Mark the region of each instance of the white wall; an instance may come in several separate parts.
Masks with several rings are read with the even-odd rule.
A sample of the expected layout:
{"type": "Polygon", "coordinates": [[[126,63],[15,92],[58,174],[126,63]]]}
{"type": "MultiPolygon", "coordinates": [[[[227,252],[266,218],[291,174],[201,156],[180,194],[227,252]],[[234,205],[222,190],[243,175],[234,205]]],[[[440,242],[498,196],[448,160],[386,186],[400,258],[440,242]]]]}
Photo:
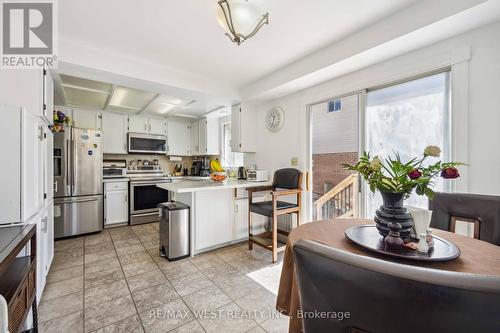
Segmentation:
{"type": "Polygon", "coordinates": [[[358,121],[357,117],[358,113],[358,95],[356,94],[341,99],[342,101],[342,109],[336,112],[328,112],[328,102],[317,104],[311,107],[311,113],[312,133],[315,133],[312,137],[312,150],[313,154],[324,154],[333,153],[356,152],[358,149],[358,121]]]}
{"type": "Polygon", "coordinates": [[[271,173],[276,169],[290,166],[290,158],[295,156],[300,158],[298,168],[308,171],[308,126],[307,105],[322,100],[410,77],[448,66],[452,66],[452,105],[454,158],[469,163],[470,166],[461,168],[463,177],[457,182],[457,190],[478,193],[500,195],[500,176],[497,171],[500,160],[500,150],[497,146],[500,142],[500,44],[497,39],[500,34],[500,22],[449,39],[416,51],[389,60],[276,100],[268,101],[258,106],[258,123],[256,135],[258,139],[258,152],[252,157],[259,168],[268,169],[271,173]],[[265,114],[271,106],[281,106],[285,111],[285,124],[279,133],[271,133],[265,128],[264,121],[265,114]]]}

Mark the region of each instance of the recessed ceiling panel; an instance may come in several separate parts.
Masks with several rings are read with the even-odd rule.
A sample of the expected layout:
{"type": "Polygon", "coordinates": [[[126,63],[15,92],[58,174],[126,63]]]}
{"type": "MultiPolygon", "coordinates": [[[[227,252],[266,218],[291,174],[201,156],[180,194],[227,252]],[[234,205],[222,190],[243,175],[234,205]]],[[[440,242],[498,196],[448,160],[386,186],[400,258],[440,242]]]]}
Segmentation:
{"type": "Polygon", "coordinates": [[[98,92],[107,93],[111,93],[112,89],[112,84],[97,81],[80,78],[61,74],[60,76],[63,87],[67,86],[74,88],[80,88],[83,90],[92,90],[98,92]]]}
{"type": "Polygon", "coordinates": [[[64,87],[66,102],[68,106],[76,106],[89,108],[96,109],[102,109],[104,106],[109,95],[86,90],[64,87]]]}
{"type": "Polygon", "coordinates": [[[140,90],[126,87],[118,86],[115,90],[111,98],[109,105],[109,109],[117,108],[131,111],[132,110],[139,111],[148,105],[156,95],[155,93],[140,90]]]}

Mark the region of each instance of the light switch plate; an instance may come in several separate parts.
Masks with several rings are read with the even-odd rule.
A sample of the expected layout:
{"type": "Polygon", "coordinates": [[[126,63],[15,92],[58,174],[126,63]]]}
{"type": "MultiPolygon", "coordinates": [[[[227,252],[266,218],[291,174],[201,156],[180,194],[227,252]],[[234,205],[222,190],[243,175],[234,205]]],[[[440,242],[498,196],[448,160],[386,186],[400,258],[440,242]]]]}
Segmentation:
{"type": "Polygon", "coordinates": [[[296,157],[292,157],[291,160],[291,166],[297,166],[298,164],[298,158],[296,157]]]}

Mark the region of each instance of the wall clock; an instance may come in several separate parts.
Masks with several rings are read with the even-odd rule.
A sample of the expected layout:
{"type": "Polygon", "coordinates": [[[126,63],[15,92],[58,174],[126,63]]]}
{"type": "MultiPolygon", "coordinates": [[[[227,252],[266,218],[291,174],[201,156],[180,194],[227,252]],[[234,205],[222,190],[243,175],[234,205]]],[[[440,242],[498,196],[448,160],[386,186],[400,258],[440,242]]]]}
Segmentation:
{"type": "Polygon", "coordinates": [[[272,107],[266,114],[265,119],[265,123],[268,130],[273,132],[277,132],[283,127],[284,121],[284,112],[282,108],[278,107],[272,107]]]}

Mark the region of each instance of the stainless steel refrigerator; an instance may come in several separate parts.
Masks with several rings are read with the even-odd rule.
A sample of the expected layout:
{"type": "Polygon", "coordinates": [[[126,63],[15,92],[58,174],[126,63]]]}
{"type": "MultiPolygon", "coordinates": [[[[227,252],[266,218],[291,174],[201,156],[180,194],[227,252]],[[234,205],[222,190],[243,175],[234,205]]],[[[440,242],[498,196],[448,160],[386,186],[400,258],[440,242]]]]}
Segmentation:
{"type": "Polygon", "coordinates": [[[54,133],[54,228],[55,238],[71,236],[99,231],[103,229],[103,192],[102,169],[102,135],[101,131],[75,128],[67,128],[65,132],[54,133]]]}

